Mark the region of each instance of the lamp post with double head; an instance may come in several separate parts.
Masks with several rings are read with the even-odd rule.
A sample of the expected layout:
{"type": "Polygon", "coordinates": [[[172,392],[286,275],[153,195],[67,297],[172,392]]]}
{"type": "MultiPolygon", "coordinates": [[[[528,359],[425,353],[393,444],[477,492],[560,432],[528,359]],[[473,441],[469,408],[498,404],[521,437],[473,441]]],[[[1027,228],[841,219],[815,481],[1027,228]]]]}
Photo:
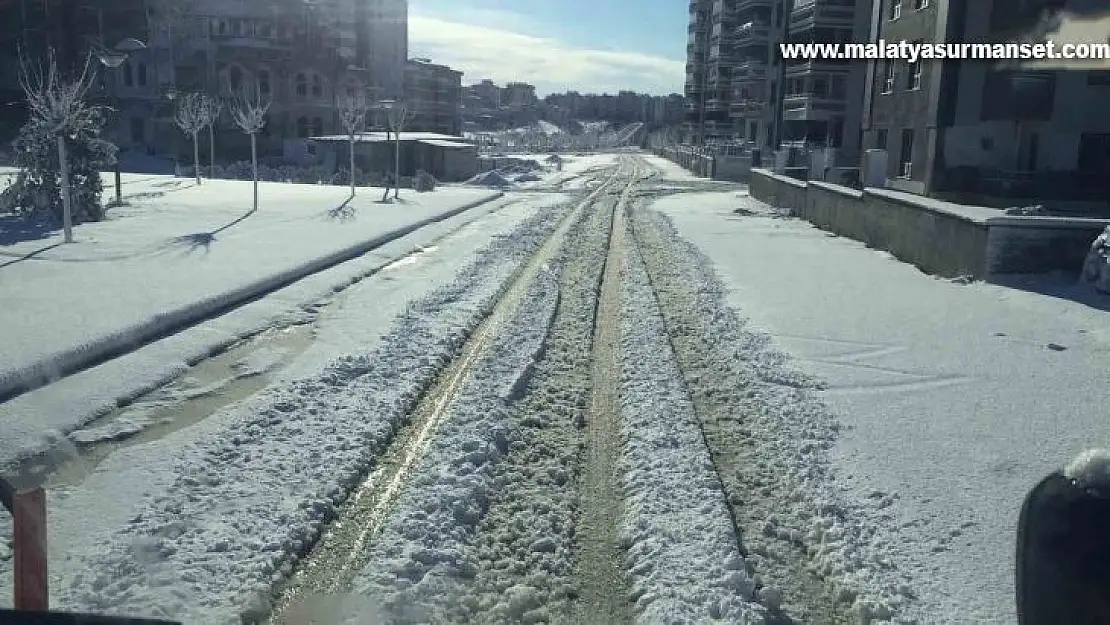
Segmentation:
{"type": "MultiPolygon", "coordinates": [[[[132,53],[147,48],[146,44],[135,38],[126,38],[117,43],[114,47],[110,49],[103,47],[96,51],[96,56],[98,60],[106,69],[116,70],[124,64],[132,53]]],[[[115,202],[117,206],[122,204],[121,164],[117,148],[117,153],[114,166],[115,190],[115,202]]],[[[113,110],[118,112],[119,108],[117,87],[118,77],[113,76],[111,91],[111,98],[116,101],[116,106],[113,110]]]]}

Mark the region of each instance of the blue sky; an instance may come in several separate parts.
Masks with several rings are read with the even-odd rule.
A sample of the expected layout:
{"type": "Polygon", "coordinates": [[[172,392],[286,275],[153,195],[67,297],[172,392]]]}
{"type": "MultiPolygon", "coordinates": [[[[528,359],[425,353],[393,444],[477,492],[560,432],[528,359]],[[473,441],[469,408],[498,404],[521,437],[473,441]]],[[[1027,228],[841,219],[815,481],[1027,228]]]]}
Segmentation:
{"type": "Polygon", "coordinates": [[[541,95],[554,91],[611,92],[628,89],[662,95],[683,90],[688,2],[684,0],[410,0],[410,57],[426,57],[464,71],[463,84],[470,84],[488,77],[501,84],[515,79],[534,84],[541,95]]]}

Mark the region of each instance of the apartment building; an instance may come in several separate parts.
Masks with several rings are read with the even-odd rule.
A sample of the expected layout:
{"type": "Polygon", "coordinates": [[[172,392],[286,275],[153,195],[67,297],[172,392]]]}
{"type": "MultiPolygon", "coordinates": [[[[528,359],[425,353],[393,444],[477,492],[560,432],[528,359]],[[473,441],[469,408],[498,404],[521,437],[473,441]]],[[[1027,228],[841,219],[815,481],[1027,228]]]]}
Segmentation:
{"type": "MultiPolygon", "coordinates": [[[[39,53],[51,46],[69,66],[95,45],[111,46],[127,36],[144,41],[148,48],[134,53],[119,69],[102,69],[96,96],[110,98],[117,111],[110,120],[106,135],[123,148],[162,154],[183,150],[182,139],[172,120],[174,94],[188,90],[228,96],[245,88],[256,89],[272,103],[259,148],[264,155],[281,155],[285,139],[337,132],[336,96],[346,93],[367,93],[376,99],[402,96],[407,48],[407,0],[164,0],[0,0],[0,8],[19,19],[8,21],[0,56],[13,57],[16,43],[26,41],[39,53]]],[[[225,160],[248,157],[248,142],[225,115],[217,126],[218,155],[225,160]]],[[[0,83],[12,83],[11,77],[0,76],[0,83]]]]}
{"type": "MultiPolygon", "coordinates": [[[[865,63],[833,59],[812,60],[788,59],[782,69],[780,142],[837,148],[838,154],[847,162],[855,162],[860,152],[863,96],[867,79],[867,67],[865,63]]],[[[786,12],[786,31],[784,41],[791,43],[843,43],[867,41],[870,32],[871,0],[794,0],[786,12]]],[[[772,86],[772,95],[777,90],[772,86]]]]}
{"type": "MultiPolygon", "coordinates": [[[[1105,199],[1110,188],[1110,104],[1110,73],[1090,70],[1036,71],[984,61],[941,62],[927,60],[912,64],[901,62],[873,62],[864,118],[865,146],[888,151],[888,186],[906,191],[978,203],[1005,202],[1007,198],[1105,199]]],[[[1041,21],[1043,9],[1060,4],[1054,0],[882,0],[876,3],[873,15],[876,38],[926,42],[1005,42],[1026,35],[1041,21]]]]}
{"type": "Polygon", "coordinates": [[[430,132],[448,135],[460,135],[462,130],[461,116],[462,96],[462,88],[461,84],[462,72],[443,65],[433,63],[427,59],[411,59],[406,66],[404,88],[405,100],[411,108],[413,117],[407,124],[408,129],[419,132],[430,132]]]}
{"type": "Polygon", "coordinates": [[[869,32],[872,0],[691,0],[687,50],[686,103],[686,126],[696,140],[732,137],[741,138],[771,149],[785,142],[798,142],[839,148],[849,158],[858,152],[860,143],[860,120],[867,74],[865,65],[831,61],[784,61],[778,47],[781,42],[833,42],[866,41],[869,32]]]}
{"type": "Polygon", "coordinates": [[[785,7],[785,3],[775,0],[743,0],[735,3],[736,19],[736,63],[732,72],[732,85],[733,93],[729,112],[740,137],[762,146],[773,147],[776,143],[775,127],[777,122],[775,93],[781,81],[781,58],[776,47],[782,38],[785,7]]]}
{"type": "Polygon", "coordinates": [[[687,99],[684,125],[688,139],[696,143],[702,143],[708,140],[731,138],[737,133],[729,113],[732,99],[732,72],[736,62],[737,12],[735,8],[736,0],[690,0],[689,15],[685,95],[687,99]]]}

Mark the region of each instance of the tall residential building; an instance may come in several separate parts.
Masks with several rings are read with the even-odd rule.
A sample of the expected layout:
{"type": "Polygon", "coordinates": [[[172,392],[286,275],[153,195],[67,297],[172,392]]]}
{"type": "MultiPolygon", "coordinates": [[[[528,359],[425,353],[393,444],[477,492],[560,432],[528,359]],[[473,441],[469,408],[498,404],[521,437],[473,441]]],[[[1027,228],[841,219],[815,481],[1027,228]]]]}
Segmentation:
{"type": "MultiPolygon", "coordinates": [[[[859,154],[864,90],[867,79],[866,63],[832,59],[812,60],[791,60],[784,62],[782,88],[782,124],[779,138],[780,142],[800,142],[838,148],[853,161],[859,154]]],[[[787,13],[785,41],[792,43],[833,43],[866,42],[870,34],[871,0],[795,0],[787,13]]]]}
{"type": "MultiPolygon", "coordinates": [[[[901,61],[873,61],[864,117],[865,147],[886,149],[888,153],[888,186],[906,191],[977,203],[1003,198],[1105,199],[1110,190],[1110,100],[1110,72],[1078,70],[1039,71],[1003,67],[985,62],[922,61],[912,65],[901,61]]],[[[1004,42],[1023,37],[1041,22],[1044,10],[1060,7],[1058,0],[878,0],[872,13],[876,37],[889,41],[934,42],[1004,42]]]]}
{"type": "Polygon", "coordinates": [[[866,81],[866,68],[861,64],[793,61],[785,65],[778,45],[783,42],[830,42],[867,41],[871,0],[691,0],[687,51],[686,104],[688,134],[696,141],[725,137],[743,138],[764,147],[775,147],[785,141],[801,141],[837,147],[849,153],[858,152],[863,88],[866,81]]]}
{"type": "Polygon", "coordinates": [[[406,125],[410,130],[453,135],[461,134],[461,84],[462,72],[443,65],[433,63],[426,59],[412,59],[406,64],[404,93],[406,101],[411,108],[413,119],[406,125]]]}
{"type": "Polygon", "coordinates": [[[689,140],[698,144],[710,139],[731,137],[735,133],[729,113],[732,98],[731,75],[735,57],[736,0],[690,0],[685,90],[686,102],[685,130],[689,140]]]}
{"type": "Polygon", "coordinates": [[[403,92],[406,63],[409,57],[408,34],[408,0],[346,0],[358,2],[366,13],[369,61],[367,66],[369,70],[373,86],[383,97],[392,98],[400,97],[403,92]]]}

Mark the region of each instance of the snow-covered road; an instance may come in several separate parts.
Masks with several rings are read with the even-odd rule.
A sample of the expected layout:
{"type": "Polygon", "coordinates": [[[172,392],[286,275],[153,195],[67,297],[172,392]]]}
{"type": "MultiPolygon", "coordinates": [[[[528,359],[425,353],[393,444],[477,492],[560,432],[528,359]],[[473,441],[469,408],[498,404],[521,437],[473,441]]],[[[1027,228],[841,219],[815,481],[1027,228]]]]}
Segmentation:
{"type": "MultiPolygon", "coordinates": [[[[12,450],[25,447],[35,428],[12,417],[40,406],[64,407],[63,388],[80,397],[62,445],[49,469],[52,599],[59,607],[175,619],[187,623],[644,623],[1012,623],[1013,526],[1024,489],[1081,449],[1105,443],[1110,434],[1094,408],[1110,399],[1098,376],[1110,363],[1105,308],[1021,290],[936,280],[881,254],[791,220],[750,199],[742,186],[698,180],[658,158],[630,154],[584,157],[493,204],[429,227],[225,315],[98,367],[129,380],[134,403],[97,412],[96,405],[116,402],[123,389],[96,392],[91,369],[0,405],[0,436],[8,422],[12,450]]],[[[0,538],[0,604],[10,597],[10,548],[0,538]]]]}

